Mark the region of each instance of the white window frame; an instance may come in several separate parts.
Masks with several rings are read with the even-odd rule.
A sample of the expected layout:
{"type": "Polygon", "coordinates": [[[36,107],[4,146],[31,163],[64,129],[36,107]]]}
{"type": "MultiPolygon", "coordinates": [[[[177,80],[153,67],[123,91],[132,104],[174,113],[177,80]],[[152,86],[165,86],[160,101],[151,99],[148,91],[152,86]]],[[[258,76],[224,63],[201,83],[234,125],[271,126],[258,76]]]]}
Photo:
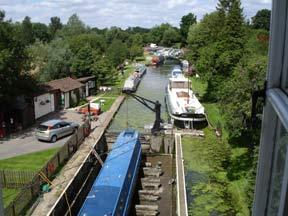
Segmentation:
{"type": "MultiPolygon", "coordinates": [[[[273,158],[276,145],[276,141],[277,127],[280,122],[288,132],[288,98],[283,89],[287,86],[288,72],[288,0],[274,0],[272,6],[272,11],[270,37],[269,58],[269,70],[267,76],[266,104],[264,108],[264,112],[262,124],[262,129],[260,145],[258,166],[255,193],[252,214],[256,216],[263,216],[267,215],[268,208],[269,194],[271,190],[271,182],[274,158],[273,158]]],[[[284,173],[282,184],[280,200],[278,211],[278,216],[288,215],[288,150],[286,154],[284,173]]]]}

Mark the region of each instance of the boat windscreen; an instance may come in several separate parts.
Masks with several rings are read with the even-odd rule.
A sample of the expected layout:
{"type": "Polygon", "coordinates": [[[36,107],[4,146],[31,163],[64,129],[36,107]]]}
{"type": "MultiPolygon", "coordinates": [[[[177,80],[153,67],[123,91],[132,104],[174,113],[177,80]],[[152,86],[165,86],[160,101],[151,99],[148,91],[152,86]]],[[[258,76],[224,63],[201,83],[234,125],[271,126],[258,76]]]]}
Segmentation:
{"type": "Polygon", "coordinates": [[[188,81],[174,81],[171,83],[171,87],[174,88],[189,88],[189,84],[188,81]]]}

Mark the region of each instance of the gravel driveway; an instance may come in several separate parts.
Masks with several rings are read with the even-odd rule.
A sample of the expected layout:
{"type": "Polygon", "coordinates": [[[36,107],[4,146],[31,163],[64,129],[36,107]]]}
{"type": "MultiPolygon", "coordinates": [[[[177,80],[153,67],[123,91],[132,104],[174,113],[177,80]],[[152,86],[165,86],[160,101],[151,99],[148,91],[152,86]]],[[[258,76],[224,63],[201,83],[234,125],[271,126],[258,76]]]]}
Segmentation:
{"type": "Polygon", "coordinates": [[[0,140],[0,160],[16,156],[30,153],[44,150],[63,146],[70,136],[65,137],[61,139],[54,143],[39,141],[34,137],[34,132],[37,126],[41,123],[50,119],[63,119],[63,120],[76,122],[82,125],[82,115],[76,112],[72,111],[61,111],[59,112],[50,114],[38,120],[37,120],[36,124],[32,127],[22,131],[16,134],[14,134],[9,137],[0,140]]]}

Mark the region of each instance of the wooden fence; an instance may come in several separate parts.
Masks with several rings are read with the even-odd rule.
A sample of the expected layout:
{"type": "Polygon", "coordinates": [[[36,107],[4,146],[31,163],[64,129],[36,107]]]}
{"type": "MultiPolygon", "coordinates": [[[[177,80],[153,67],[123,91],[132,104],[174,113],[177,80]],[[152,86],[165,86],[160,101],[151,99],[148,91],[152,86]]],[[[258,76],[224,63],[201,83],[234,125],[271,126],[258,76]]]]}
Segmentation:
{"type": "MultiPolygon", "coordinates": [[[[77,150],[82,143],[85,138],[89,135],[90,131],[90,126],[88,120],[78,129],[77,133],[73,134],[60,150],[46,163],[40,171],[35,173],[32,175],[27,174],[27,179],[25,174],[19,177],[16,171],[13,179],[12,177],[9,182],[7,178],[5,185],[10,186],[17,186],[22,188],[20,192],[10,204],[5,209],[5,215],[10,216],[15,216],[22,215],[26,211],[27,211],[29,207],[41,193],[41,185],[46,182],[39,176],[39,172],[43,172],[51,181],[53,179],[55,174],[64,163],[69,160],[72,156],[77,150]],[[23,177],[21,181],[23,184],[20,186],[20,184],[12,184],[16,182],[23,177]],[[28,177],[31,179],[28,182],[28,177]],[[23,182],[27,181],[26,184],[23,182]]],[[[3,177],[5,177],[6,179],[7,175],[3,177]]]]}
{"type": "Polygon", "coordinates": [[[0,170],[0,181],[2,184],[0,185],[4,188],[10,188],[14,189],[21,188],[30,183],[33,178],[38,172],[32,171],[14,170],[0,170]]]}

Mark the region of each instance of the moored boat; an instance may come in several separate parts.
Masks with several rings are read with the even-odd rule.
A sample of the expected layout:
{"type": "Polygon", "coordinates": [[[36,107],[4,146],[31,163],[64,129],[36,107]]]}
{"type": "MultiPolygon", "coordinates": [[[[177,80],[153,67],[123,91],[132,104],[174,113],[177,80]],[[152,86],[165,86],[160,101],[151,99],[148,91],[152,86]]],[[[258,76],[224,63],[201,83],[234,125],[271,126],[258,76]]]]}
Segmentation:
{"type": "Polygon", "coordinates": [[[166,98],[165,98],[169,114],[171,118],[175,120],[184,122],[184,124],[191,122],[197,122],[206,121],[206,117],[204,108],[195,95],[190,87],[191,83],[188,79],[183,76],[179,76],[175,77],[169,78],[169,82],[166,89],[166,98]]]}
{"type": "Polygon", "coordinates": [[[179,76],[183,76],[183,72],[180,66],[179,65],[175,65],[177,66],[174,66],[173,70],[172,68],[171,77],[174,78],[175,78],[179,76]]]}
{"type": "Polygon", "coordinates": [[[122,92],[134,92],[136,91],[141,79],[138,73],[136,72],[133,73],[133,74],[129,76],[127,80],[125,81],[124,86],[122,90],[122,92]]]}
{"type": "Polygon", "coordinates": [[[136,130],[127,129],[120,134],[112,147],[111,151],[107,157],[105,162],[98,176],[94,182],[90,191],[86,198],[78,215],[83,216],[123,215],[129,215],[129,212],[133,195],[134,189],[136,185],[138,175],[141,161],[141,144],[139,138],[139,134],[136,130]]]}
{"type": "Polygon", "coordinates": [[[144,64],[140,64],[136,66],[136,70],[135,70],[139,75],[140,78],[146,73],[147,69],[147,68],[144,64]]]}
{"type": "Polygon", "coordinates": [[[165,58],[164,57],[163,55],[158,55],[160,56],[155,55],[157,56],[153,56],[151,62],[151,63],[153,66],[157,66],[163,63],[164,63],[165,58]]]}

